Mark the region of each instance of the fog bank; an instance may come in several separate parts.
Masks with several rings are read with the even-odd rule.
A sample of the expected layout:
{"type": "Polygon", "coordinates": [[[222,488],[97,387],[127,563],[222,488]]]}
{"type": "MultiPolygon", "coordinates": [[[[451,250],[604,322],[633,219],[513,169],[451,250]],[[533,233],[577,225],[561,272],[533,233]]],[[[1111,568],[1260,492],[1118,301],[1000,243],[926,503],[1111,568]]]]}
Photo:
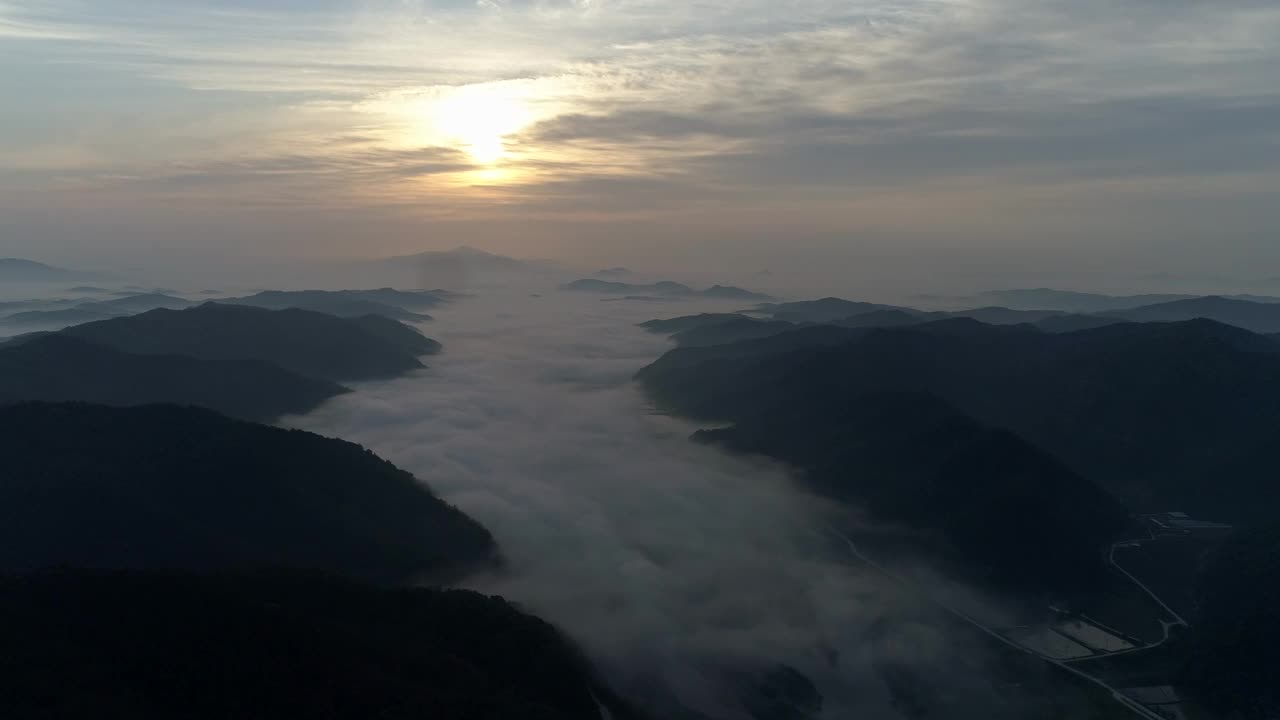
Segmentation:
{"type": "MultiPolygon", "coordinates": [[[[899,653],[911,663],[941,662],[943,640],[933,628],[903,616],[888,626],[881,620],[909,612],[904,592],[873,572],[853,566],[825,528],[831,508],[797,490],[782,469],[690,443],[691,425],[654,413],[631,381],[631,374],[667,349],[667,341],[633,326],[651,317],[736,307],[662,302],[612,302],[554,293],[543,296],[514,293],[505,297],[470,298],[440,310],[424,329],[447,348],[426,370],[395,381],[364,384],[306,417],[290,419],[287,424],[356,441],[412,472],[493,531],[510,566],[503,573],[471,580],[473,588],[519,602],[569,632],[622,690],[662,707],[666,695],[715,718],[744,717],[720,684],[725,670],[760,671],[785,662],[812,677],[826,697],[826,717],[898,717],[872,664],[873,654],[899,653]]],[[[966,682],[963,668],[949,667],[957,682],[966,682]]]]}

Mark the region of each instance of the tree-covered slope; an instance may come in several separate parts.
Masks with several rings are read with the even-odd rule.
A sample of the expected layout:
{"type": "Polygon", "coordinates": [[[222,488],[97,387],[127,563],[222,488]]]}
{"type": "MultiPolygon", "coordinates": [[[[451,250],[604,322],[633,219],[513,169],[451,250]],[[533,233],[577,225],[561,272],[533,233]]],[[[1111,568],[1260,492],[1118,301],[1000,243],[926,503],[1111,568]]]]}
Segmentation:
{"type": "Polygon", "coordinates": [[[417,321],[431,319],[428,315],[412,310],[440,303],[439,298],[428,293],[400,291],[384,289],[365,291],[353,290],[331,291],[312,290],[294,291],[269,290],[243,297],[224,299],[220,303],[250,306],[271,309],[283,309],[296,308],[321,312],[342,317],[362,317],[368,315],[378,315],[397,320],[417,321]]]}
{"type": "Polygon", "coordinates": [[[181,311],[161,310],[80,325],[62,330],[63,334],[99,343],[132,353],[181,355],[202,359],[253,359],[272,363],[287,370],[312,377],[338,381],[388,377],[423,367],[417,356],[438,350],[438,344],[402,323],[383,317],[341,318],[316,312],[296,309],[274,310],[211,303],[181,311]]]}
{"type": "Polygon", "coordinates": [[[767,455],[801,469],[806,485],[829,497],[854,502],[882,520],[900,522],[931,534],[922,545],[936,556],[965,569],[983,582],[1026,590],[1073,590],[1092,585],[1102,573],[1100,549],[1128,524],[1128,513],[1110,495],[1013,433],[982,425],[934,396],[920,393],[872,393],[855,397],[812,398],[776,405],[763,412],[747,412],[731,428],[698,432],[696,438],[738,451],[767,455]]]}
{"type": "Polygon", "coordinates": [[[1245,720],[1269,720],[1280,715],[1280,616],[1280,523],[1273,523],[1236,533],[1212,558],[1201,579],[1198,595],[1199,611],[1191,632],[1190,659],[1183,681],[1193,696],[1227,718],[1245,720]]]}
{"type": "Polygon", "coordinates": [[[169,406],[117,408],[79,404],[33,404],[0,407],[0,455],[5,461],[0,478],[0,572],[53,567],[215,569],[280,566],[321,570],[375,581],[400,581],[422,576],[450,576],[490,561],[496,550],[487,530],[439,499],[412,476],[357,445],[304,432],[279,429],[225,418],[207,410],[169,406]]]}
{"type": "Polygon", "coordinates": [[[1058,457],[1074,470],[1116,492],[1140,509],[1156,511],[1192,507],[1207,517],[1229,521],[1265,518],[1280,509],[1280,487],[1271,481],[1271,445],[1280,421],[1280,354],[1270,339],[1204,319],[1179,323],[1120,324],[1070,333],[1044,333],[1028,326],[989,326],[970,320],[955,319],[901,328],[851,329],[815,326],[749,342],[672,350],[638,375],[653,396],[680,413],[731,422],[766,408],[840,399],[849,402],[863,394],[885,391],[925,392],[938,396],[961,412],[987,425],[1010,430],[1058,457]]]}
{"type": "Polygon", "coordinates": [[[285,414],[305,413],[329,398],[348,391],[334,382],[297,375],[265,362],[250,360],[203,360],[173,355],[139,355],[59,334],[34,337],[12,345],[0,346],[0,405],[26,401],[75,401],[117,406],[166,403],[207,407],[227,415],[250,420],[270,420],[285,414]]]}
{"type": "Polygon", "coordinates": [[[206,576],[150,572],[54,572],[0,578],[0,614],[5,617],[4,652],[0,654],[0,700],[8,717],[48,720],[205,720],[301,718],[339,720],[601,720],[603,703],[617,720],[635,717],[596,681],[587,663],[554,628],[501,600],[469,592],[420,589],[377,589],[322,577],[280,572],[206,576]]]}

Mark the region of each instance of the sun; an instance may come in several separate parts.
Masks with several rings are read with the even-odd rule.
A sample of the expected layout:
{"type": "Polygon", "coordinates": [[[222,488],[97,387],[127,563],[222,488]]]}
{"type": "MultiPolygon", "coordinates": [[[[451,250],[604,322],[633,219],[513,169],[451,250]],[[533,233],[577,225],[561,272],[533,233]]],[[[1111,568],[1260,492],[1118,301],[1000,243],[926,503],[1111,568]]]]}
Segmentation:
{"type": "Polygon", "coordinates": [[[431,127],[445,142],[466,152],[473,162],[483,165],[494,165],[508,155],[508,138],[530,123],[530,110],[527,102],[516,89],[499,82],[456,87],[427,102],[423,110],[431,127]]]}

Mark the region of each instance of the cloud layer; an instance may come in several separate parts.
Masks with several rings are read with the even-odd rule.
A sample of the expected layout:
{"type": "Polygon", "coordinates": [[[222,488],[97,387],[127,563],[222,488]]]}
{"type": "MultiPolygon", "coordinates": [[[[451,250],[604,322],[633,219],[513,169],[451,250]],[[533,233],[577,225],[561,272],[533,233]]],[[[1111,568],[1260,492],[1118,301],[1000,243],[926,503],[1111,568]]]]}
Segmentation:
{"type": "Polygon", "coordinates": [[[653,304],[514,294],[506,297],[464,300],[439,312],[430,330],[448,349],[413,378],[366,385],[289,424],[358,441],[413,473],[493,530],[510,565],[506,572],[473,579],[473,587],[517,601],[569,631],[622,690],[660,710],[677,701],[719,720],[743,717],[739,700],[725,689],[731,672],[759,673],[783,662],[811,676],[827,697],[825,717],[898,718],[899,712],[885,682],[886,664],[930,678],[927,693],[952,698],[974,717],[995,717],[999,703],[982,646],[932,615],[908,592],[854,562],[827,527],[836,518],[849,523],[847,516],[796,490],[783,469],[732,457],[688,441],[691,427],[651,412],[630,381],[631,374],[666,348],[666,342],[632,326],[656,312],[653,304]]]}
{"type": "Polygon", "coordinates": [[[9,235],[34,247],[36,234],[82,236],[103,216],[124,228],[96,240],[113,248],[183,242],[326,254],[392,253],[472,239],[516,254],[641,257],[681,251],[662,239],[676,227],[696,246],[731,238],[750,255],[778,259],[788,247],[841,246],[846,258],[886,247],[919,262],[951,246],[1087,267],[1087,251],[1108,251],[1107,262],[1138,266],[1154,246],[1229,273],[1275,257],[1280,157],[1275,129],[1280,103],[1273,79],[1280,62],[1280,10],[1266,1],[879,0],[864,2],[678,2],[674,0],[487,0],[478,3],[411,0],[250,1],[157,3],[152,0],[0,1],[0,58],[12,71],[0,80],[0,182],[9,235]],[[298,213],[365,212],[372,240],[357,246],[349,235],[314,230],[298,213]],[[188,238],[147,236],[166,222],[190,229],[188,238]],[[618,226],[646,229],[650,244],[613,236],[618,226]],[[212,227],[226,217],[250,230],[212,227]],[[512,230],[534,224],[547,230],[526,235],[512,230]],[[1209,244],[1231,248],[1226,261],[1209,244]]]}

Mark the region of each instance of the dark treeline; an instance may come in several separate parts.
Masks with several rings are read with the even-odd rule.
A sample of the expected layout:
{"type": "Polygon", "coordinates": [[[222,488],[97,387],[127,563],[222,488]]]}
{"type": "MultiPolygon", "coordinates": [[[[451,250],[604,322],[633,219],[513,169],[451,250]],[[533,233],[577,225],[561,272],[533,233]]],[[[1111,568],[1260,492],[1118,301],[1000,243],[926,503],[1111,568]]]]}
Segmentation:
{"type": "Polygon", "coordinates": [[[1226,717],[1244,720],[1267,720],[1280,716],[1280,617],[1280,524],[1274,523],[1237,532],[1209,561],[1199,584],[1199,611],[1190,641],[1190,660],[1181,680],[1197,698],[1226,717]]]}
{"type": "Polygon", "coordinates": [[[585,720],[599,718],[603,702],[617,719],[633,716],[597,679],[575,648],[550,626],[498,599],[460,591],[393,589],[398,583],[447,580],[494,564],[497,551],[489,531],[436,497],[413,477],[353,443],[228,419],[205,409],[164,406],[117,408],[78,404],[21,404],[0,410],[0,603],[6,629],[0,641],[0,703],[13,718],[393,718],[585,720]]]}
{"type": "Polygon", "coordinates": [[[1280,420],[1280,355],[1271,339],[1207,320],[1144,324],[1128,323],[1069,333],[1047,333],[1024,326],[993,326],[962,318],[896,328],[807,327],[753,341],[673,350],[638,375],[648,390],[668,408],[695,417],[734,421],[784,415],[821,429],[824,417],[806,409],[856,405],[865,394],[891,391],[932,394],[982,424],[1016,433],[1137,510],[1149,512],[1184,508],[1227,522],[1248,522],[1269,517],[1280,504],[1280,487],[1270,481],[1272,431],[1280,420]]]}
{"type": "Polygon", "coordinates": [[[8,717],[32,719],[95,718],[106,720],[203,720],[309,718],[329,720],[408,719],[475,720],[597,720],[600,703],[606,703],[617,720],[634,717],[616,698],[594,681],[590,667],[554,628],[501,600],[463,591],[375,588],[318,575],[284,571],[204,575],[150,572],[52,571],[0,579],[0,613],[5,617],[4,652],[0,654],[0,700],[8,717]]]}
{"type": "MultiPolygon", "coordinates": [[[[636,376],[658,405],[679,415],[731,424],[694,437],[741,452],[761,454],[787,462],[811,489],[869,510],[877,519],[897,521],[923,531],[914,544],[985,584],[1009,589],[1070,595],[1106,578],[1105,549],[1112,541],[1142,533],[1133,513],[1181,510],[1241,527],[1210,560],[1198,579],[1192,628],[1168,644],[1178,686],[1220,717],[1263,720],[1280,710],[1273,680],[1280,675],[1280,615],[1275,578],[1280,576],[1280,533],[1272,522],[1280,508],[1280,488],[1274,481],[1272,439],[1280,422],[1280,348],[1271,337],[1208,319],[1139,323],[1108,317],[1015,311],[988,314],[1002,324],[831,299],[760,307],[771,321],[738,314],[708,314],[644,323],[647,329],[672,335],[678,346],[636,376]]],[[[1241,300],[1179,300],[1129,313],[1163,319],[1204,306],[1237,309],[1241,300]]],[[[1255,323],[1280,309],[1274,303],[1254,312],[1255,323]]]]}
{"type": "Polygon", "coordinates": [[[341,381],[391,377],[424,367],[419,357],[441,351],[440,344],[407,325],[379,314],[348,318],[299,309],[274,310],[210,303],[183,310],[162,309],[78,325],[56,332],[21,336],[0,347],[0,404],[28,401],[81,401],[123,406],[159,402],[205,406],[244,420],[270,420],[285,414],[307,412],[329,398],[347,391],[341,381]]]}

